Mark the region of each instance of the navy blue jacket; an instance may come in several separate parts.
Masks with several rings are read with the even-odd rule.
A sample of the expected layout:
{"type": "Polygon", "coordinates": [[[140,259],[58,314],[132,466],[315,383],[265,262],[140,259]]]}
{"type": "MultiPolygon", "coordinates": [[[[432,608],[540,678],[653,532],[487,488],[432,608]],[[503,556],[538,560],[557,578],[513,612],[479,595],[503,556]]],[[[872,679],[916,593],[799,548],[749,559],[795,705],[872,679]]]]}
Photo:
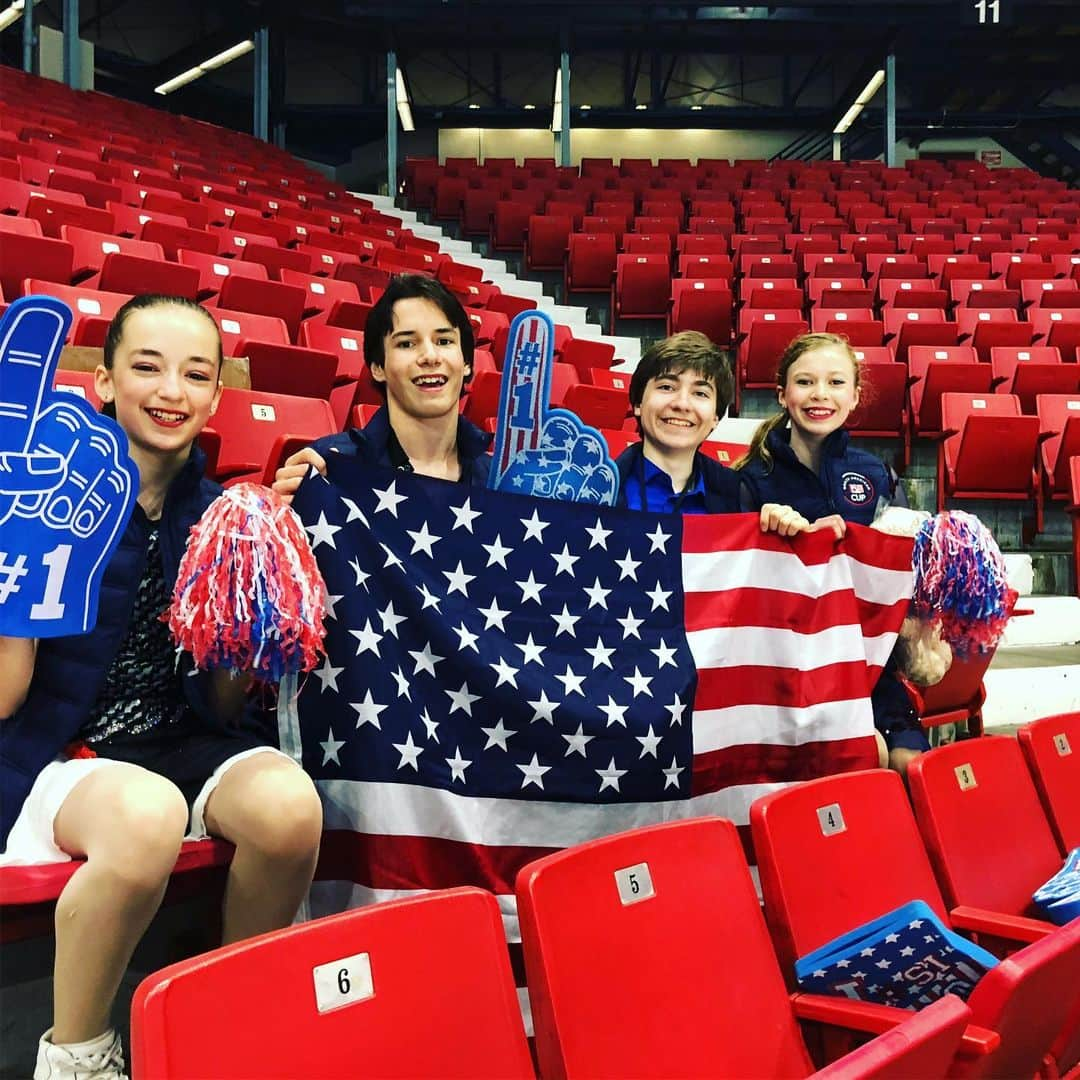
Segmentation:
{"type": "MultiPolygon", "coordinates": [[[[744,486],[739,473],[724,466],[714,459],[698,451],[695,456],[695,468],[704,481],[706,513],[734,513],[752,509],[743,491],[744,486]]],[[[620,484],[617,505],[626,506],[626,481],[637,474],[642,457],[642,447],[639,442],[630,446],[617,457],[615,463],[619,474],[620,484]]]]}
{"type": "MultiPolygon", "coordinates": [[[[33,676],[26,699],[14,716],[0,722],[0,846],[4,843],[39,772],[75,739],[97,699],[103,681],[128,630],[132,608],[145,567],[151,523],[137,504],[102,579],[96,626],[85,634],[39,640],[33,676]]],[[[223,489],[203,476],[205,457],[197,446],[166,492],[159,530],[160,549],[166,583],[172,588],[191,527],[223,489]]],[[[211,705],[209,676],[182,677],[180,682],[191,709],[211,727],[220,726],[211,705]]],[[[180,664],[183,676],[191,669],[191,657],[184,653],[180,664]]]]}
{"type": "Polygon", "coordinates": [[[884,498],[888,504],[906,506],[906,499],[891,470],[876,456],[850,446],[848,432],[840,428],[828,436],[823,447],[820,472],[817,476],[797,458],[790,445],[790,430],[783,426],[770,432],[765,442],[774,459],[768,466],[758,458],[749,462],[740,470],[753,497],[755,509],[766,503],[778,503],[793,507],[811,522],[834,513],[853,523],[871,525],[880,500],[884,498]]]}
{"type": "MultiPolygon", "coordinates": [[[[351,428],[345,432],[323,437],[311,445],[324,459],[328,453],[335,452],[359,458],[367,463],[392,468],[403,468],[408,462],[397,441],[390,424],[388,410],[384,405],[372,417],[364,429],[351,428]]],[[[492,458],[486,453],[494,437],[483,432],[464,417],[458,417],[457,450],[462,473],[461,482],[475,486],[486,486],[492,458]]]]}

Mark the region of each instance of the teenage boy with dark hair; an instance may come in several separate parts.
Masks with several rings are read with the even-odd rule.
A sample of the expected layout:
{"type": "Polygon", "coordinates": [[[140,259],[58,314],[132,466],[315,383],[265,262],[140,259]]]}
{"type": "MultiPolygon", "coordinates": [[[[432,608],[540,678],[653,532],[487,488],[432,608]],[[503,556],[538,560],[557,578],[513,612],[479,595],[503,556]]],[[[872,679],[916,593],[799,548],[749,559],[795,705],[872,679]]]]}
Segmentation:
{"type": "MultiPolygon", "coordinates": [[[[634,509],[665,513],[728,513],[753,510],[739,475],[699,450],[728,407],[733,397],[733,377],[722,352],[702,333],[686,330],[654,344],[643,355],[631,379],[629,397],[643,441],[626,449],[615,462],[620,474],[619,504],[634,509]]],[[[768,503],[761,508],[761,529],[789,536],[809,529],[809,522],[790,507],[768,503]]]]}
{"type": "Polygon", "coordinates": [[[394,277],[368,316],[364,337],[364,357],[374,380],[385,394],[386,402],[363,428],[325,437],[290,456],[277,473],[272,487],[289,502],[311,466],[325,474],[325,455],[333,451],[359,457],[368,462],[478,486],[486,484],[490,461],[486,453],[492,438],[458,414],[459,400],[473,372],[474,340],[471,325],[461,304],[440,282],[422,275],[405,274],[394,277]]]}

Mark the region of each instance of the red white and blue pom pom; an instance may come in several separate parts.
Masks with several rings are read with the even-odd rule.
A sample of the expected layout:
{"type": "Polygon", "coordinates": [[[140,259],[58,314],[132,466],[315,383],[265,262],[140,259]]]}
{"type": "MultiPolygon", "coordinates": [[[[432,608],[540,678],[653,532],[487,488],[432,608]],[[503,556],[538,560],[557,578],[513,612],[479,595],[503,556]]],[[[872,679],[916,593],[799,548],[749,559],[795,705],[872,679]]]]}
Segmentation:
{"type": "Polygon", "coordinates": [[[941,634],[961,659],[974,651],[985,653],[997,646],[1018,595],[1008,584],[1004,559],[990,531],[974,516],[961,511],[947,511],[925,521],[916,534],[913,556],[915,591],[912,601],[913,615],[941,626],[941,634]]]}
{"type": "Polygon", "coordinates": [[[306,533],[297,515],[268,487],[245,482],[226,489],[191,530],[179,570],[167,621],[176,643],[192,654],[197,668],[248,672],[265,681],[277,681],[285,674],[314,669],[322,652],[327,593],[306,533]]]}

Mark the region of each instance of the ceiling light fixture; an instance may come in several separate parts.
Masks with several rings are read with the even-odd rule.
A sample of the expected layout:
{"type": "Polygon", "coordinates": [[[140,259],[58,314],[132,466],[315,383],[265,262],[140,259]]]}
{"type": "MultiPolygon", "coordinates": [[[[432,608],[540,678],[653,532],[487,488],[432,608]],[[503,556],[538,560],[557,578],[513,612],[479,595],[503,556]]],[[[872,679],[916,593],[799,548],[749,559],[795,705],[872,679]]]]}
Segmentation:
{"type": "Polygon", "coordinates": [[[160,95],[166,95],[198,79],[210,71],[215,70],[252,51],[255,47],[253,40],[247,39],[213,56],[156,87],[154,92],[160,95]]]}

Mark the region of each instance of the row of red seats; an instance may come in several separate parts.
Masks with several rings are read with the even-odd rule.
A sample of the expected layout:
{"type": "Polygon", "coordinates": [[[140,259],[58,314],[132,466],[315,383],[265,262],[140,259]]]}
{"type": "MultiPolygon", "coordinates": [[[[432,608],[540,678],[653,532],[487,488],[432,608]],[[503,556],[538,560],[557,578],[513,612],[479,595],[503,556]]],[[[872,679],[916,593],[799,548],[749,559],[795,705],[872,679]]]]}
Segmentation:
{"type": "MultiPolygon", "coordinates": [[[[1063,853],[1080,841],[1080,801],[1073,747],[1080,744],[1080,713],[1034,722],[1016,739],[989,737],[931,751],[911,766],[912,810],[897,775],[882,771],[843,774],[793,786],[756,801],[750,819],[768,923],[763,920],[736,827],[711,817],[640,829],[589,842],[528,864],[518,875],[517,900],[539,1071],[542,1076],[809,1076],[815,1067],[797,1021],[900,1036],[898,1048],[876,1040],[840,1059],[822,1076],[1063,1075],[1080,1060],[1080,1018],[1073,989],[1080,978],[1080,921],[1059,929],[1034,916],[1031,891],[1059,868],[1063,853]],[[937,1034],[904,1032],[904,1012],[841,998],[787,992],[796,958],[914,898],[925,900],[944,923],[969,934],[1008,960],[983,976],[964,1008],[938,1005],[915,1015],[937,1034]]],[[[134,1070],[168,1077],[197,1073],[211,1054],[223,1079],[271,1069],[288,1074],[344,1075],[358,1057],[381,1076],[442,1073],[448,1051],[469,1076],[532,1076],[496,903],[479,890],[463,889],[379,905],[306,924],[166,968],[141,984],[133,1003],[134,1070]],[[246,1012],[208,1021],[203,1004],[211,996],[247,1003],[246,989],[269,980],[281,991],[246,1012]],[[339,956],[330,974],[347,980],[311,996],[309,971],[339,956]],[[440,979],[416,978],[418,956],[440,979]],[[266,1026],[293,1036],[266,1045],[266,1026]],[[400,1043],[400,1026],[425,1036],[400,1043]]]]}
{"type": "Polygon", "coordinates": [[[645,193],[692,196],[695,191],[739,199],[782,194],[793,189],[829,195],[839,191],[875,196],[896,192],[940,196],[988,193],[1001,196],[1020,191],[1041,192],[1044,197],[1067,188],[1062,182],[1043,178],[1027,170],[987,169],[968,162],[961,176],[927,162],[909,162],[904,169],[888,169],[879,162],[849,163],[783,161],[755,166],[730,166],[725,162],[664,162],[655,166],[642,160],[626,159],[619,165],[587,159],[578,167],[557,167],[551,160],[529,159],[520,167],[506,159],[487,160],[482,165],[467,159],[448,159],[443,167],[433,160],[408,159],[404,171],[403,193],[413,206],[435,210],[437,217],[456,217],[465,190],[572,192],[589,196],[611,190],[633,195],[645,193]],[[440,185],[445,193],[440,204],[440,185]]]}

